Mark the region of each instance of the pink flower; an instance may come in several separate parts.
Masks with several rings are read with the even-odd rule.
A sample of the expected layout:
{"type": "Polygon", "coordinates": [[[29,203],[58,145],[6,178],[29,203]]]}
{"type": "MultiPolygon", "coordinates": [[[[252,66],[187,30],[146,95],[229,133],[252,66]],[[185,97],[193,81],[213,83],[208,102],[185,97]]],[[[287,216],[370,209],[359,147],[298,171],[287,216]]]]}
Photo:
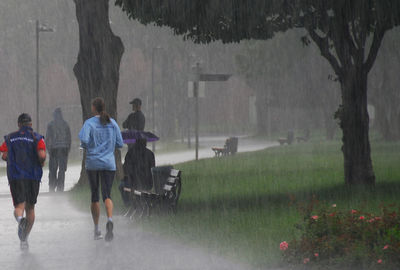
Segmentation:
{"type": "Polygon", "coordinates": [[[311,217],[313,220],[317,220],[319,217],[316,215],[315,215],[311,217]]]}
{"type": "Polygon", "coordinates": [[[303,261],[304,264],[306,264],[311,261],[310,260],[309,258],[305,258],[303,261]]]}
{"type": "Polygon", "coordinates": [[[385,250],[389,248],[389,245],[385,245],[383,248],[383,250],[385,250]]]}
{"type": "Polygon", "coordinates": [[[375,220],[376,219],[372,219],[368,220],[369,223],[373,223],[375,220]]]}
{"type": "Polygon", "coordinates": [[[376,262],[379,264],[381,264],[382,263],[382,259],[380,259],[376,262]]]}
{"type": "Polygon", "coordinates": [[[285,251],[283,250],[287,250],[289,246],[287,242],[285,241],[284,241],[280,243],[280,250],[285,251]]]}
{"type": "Polygon", "coordinates": [[[359,218],[360,220],[364,220],[366,218],[364,216],[360,216],[359,218]]]}
{"type": "Polygon", "coordinates": [[[337,208],[335,207],[338,205],[334,204],[332,206],[333,208],[337,208]]]}
{"type": "Polygon", "coordinates": [[[352,215],[353,214],[357,213],[357,211],[353,209],[354,210],[351,210],[352,215]]]}
{"type": "Polygon", "coordinates": [[[382,219],[380,218],[382,217],[375,217],[375,221],[376,219],[377,221],[382,219]]]}
{"type": "Polygon", "coordinates": [[[315,257],[319,257],[319,253],[315,253],[314,255],[315,257]]]}

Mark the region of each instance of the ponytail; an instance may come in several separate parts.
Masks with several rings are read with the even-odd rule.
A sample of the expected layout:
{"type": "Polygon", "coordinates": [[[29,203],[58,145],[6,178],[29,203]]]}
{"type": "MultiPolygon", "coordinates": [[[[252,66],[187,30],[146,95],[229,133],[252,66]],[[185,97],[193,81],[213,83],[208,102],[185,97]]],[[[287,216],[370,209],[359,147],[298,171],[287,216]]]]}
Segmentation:
{"type": "Polygon", "coordinates": [[[100,121],[102,125],[105,125],[111,122],[110,117],[110,116],[105,110],[105,103],[103,99],[99,97],[98,97],[93,100],[92,104],[96,111],[100,116],[100,121]]]}

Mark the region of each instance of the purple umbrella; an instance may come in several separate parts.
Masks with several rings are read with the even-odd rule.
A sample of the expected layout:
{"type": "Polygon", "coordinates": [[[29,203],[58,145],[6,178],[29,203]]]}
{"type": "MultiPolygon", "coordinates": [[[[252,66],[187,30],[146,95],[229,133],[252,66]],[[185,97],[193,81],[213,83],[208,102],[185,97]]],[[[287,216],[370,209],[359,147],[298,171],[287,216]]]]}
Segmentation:
{"type": "Polygon", "coordinates": [[[124,143],[128,144],[132,144],[136,142],[137,139],[146,139],[148,143],[149,142],[152,142],[160,140],[158,139],[160,138],[150,132],[134,130],[126,130],[121,132],[124,143]]]}

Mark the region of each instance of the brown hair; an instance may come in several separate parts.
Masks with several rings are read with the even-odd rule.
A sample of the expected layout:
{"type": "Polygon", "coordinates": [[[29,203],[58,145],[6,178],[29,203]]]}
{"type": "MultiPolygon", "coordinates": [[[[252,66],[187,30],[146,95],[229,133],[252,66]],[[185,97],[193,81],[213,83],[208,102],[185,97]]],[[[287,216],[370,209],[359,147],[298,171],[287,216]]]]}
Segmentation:
{"type": "Polygon", "coordinates": [[[110,115],[106,112],[105,107],[105,103],[103,99],[104,98],[98,97],[92,101],[92,105],[93,105],[97,113],[99,113],[100,117],[100,120],[101,124],[105,125],[111,122],[110,117],[110,115]]]}

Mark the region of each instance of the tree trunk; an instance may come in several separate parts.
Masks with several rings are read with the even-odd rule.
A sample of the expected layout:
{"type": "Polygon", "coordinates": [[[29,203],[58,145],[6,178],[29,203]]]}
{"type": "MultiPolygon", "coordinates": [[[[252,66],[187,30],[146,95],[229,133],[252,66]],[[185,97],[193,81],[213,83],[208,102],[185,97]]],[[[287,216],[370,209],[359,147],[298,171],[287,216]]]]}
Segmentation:
{"type": "MultiPolygon", "coordinates": [[[[77,62],[74,67],[74,73],[77,78],[81,101],[83,122],[91,116],[91,100],[96,97],[100,97],[104,98],[107,112],[117,121],[117,98],[119,78],[119,72],[120,64],[124,49],[121,39],[114,35],[110,27],[109,18],[109,0],[74,0],[76,7],[76,14],[79,26],[79,52],[77,62]]],[[[121,177],[122,168],[120,151],[116,151],[117,173],[117,180],[121,177]]],[[[86,175],[84,172],[84,165],[83,163],[81,175],[79,182],[81,185],[86,179],[86,175]]]]}
{"type": "Polygon", "coordinates": [[[344,156],[344,164],[345,182],[350,185],[355,185],[359,184],[368,185],[375,185],[375,180],[370,153],[369,132],[369,117],[367,109],[367,73],[361,68],[350,68],[345,74],[341,80],[342,96],[342,106],[339,113],[341,127],[343,131],[343,145],[342,149],[344,156]]]}
{"type": "Polygon", "coordinates": [[[332,112],[328,112],[324,107],[324,122],[325,126],[326,138],[327,140],[331,141],[334,139],[337,127],[337,123],[334,120],[334,116],[333,118],[332,112]]]}

